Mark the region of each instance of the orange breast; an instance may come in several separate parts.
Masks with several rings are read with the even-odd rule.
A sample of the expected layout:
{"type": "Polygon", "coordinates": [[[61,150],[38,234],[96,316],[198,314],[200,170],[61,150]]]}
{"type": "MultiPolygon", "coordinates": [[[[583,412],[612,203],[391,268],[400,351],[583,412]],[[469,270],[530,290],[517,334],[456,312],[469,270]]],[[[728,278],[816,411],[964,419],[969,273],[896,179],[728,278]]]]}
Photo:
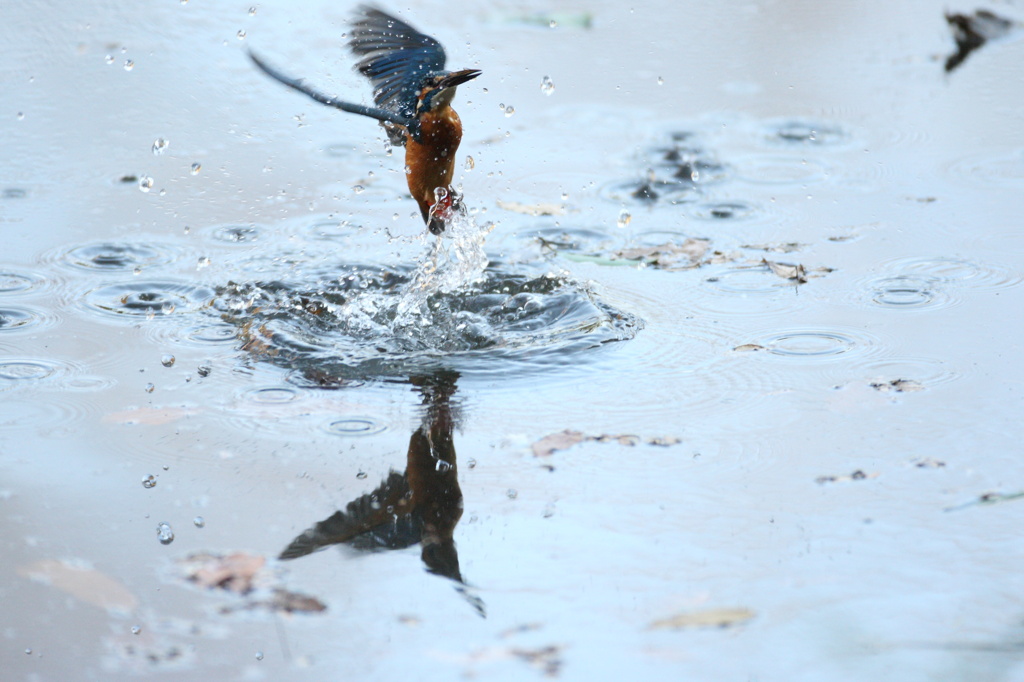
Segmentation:
{"type": "Polygon", "coordinates": [[[452,107],[445,107],[437,111],[425,113],[420,119],[421,129],[421,141],[417,142],[410,137],[406,141],[406,151],[407,179],[410,192],[419,205],[423,217],[426,222],[430,206],[434,203],[434,190],[438,187],[447,188],[451,183],[454,172],[455,156],[461,141],[462,131],[460,119],[452,107]]]}

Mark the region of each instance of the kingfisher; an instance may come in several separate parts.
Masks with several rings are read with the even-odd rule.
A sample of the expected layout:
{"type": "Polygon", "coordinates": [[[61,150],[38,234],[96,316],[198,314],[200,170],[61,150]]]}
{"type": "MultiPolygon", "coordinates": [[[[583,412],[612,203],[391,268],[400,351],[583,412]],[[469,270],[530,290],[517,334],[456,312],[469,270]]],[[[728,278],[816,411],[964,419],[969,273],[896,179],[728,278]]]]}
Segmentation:
{"type": "Polygon", "coordinates": [[[348,47],[359,60],[354,68],[372,81],[375,107],[349,103],[327,95],[308,85],[302,80],[284,74],[250,51],[249,56],[257,66],[269,76],[325,105],[378,120],[385,129],[392,144],[405,147],[405,167],[409,191],[418,204],[424,221],[430,232],[436,235],[443,232],[459,200],[459,194],[451,187],[457,151],[462,137],[462,125],[459,117],[451,105],[458,86],[480,76],[481,70],[467,69],[451,72],[445,70],[446,54],[441,44],[434,38],[422,33],[407,23],[375,7],[363,5],[357,8],[348,47]]]}

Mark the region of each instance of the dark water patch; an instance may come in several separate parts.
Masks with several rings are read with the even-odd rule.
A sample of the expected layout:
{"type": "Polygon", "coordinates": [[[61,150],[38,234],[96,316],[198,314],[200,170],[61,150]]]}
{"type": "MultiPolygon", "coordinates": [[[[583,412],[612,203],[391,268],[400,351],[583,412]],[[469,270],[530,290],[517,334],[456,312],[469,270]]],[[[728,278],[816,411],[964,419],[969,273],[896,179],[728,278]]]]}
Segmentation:
{"type": "Polygon", "coordinates": [[[779,144],[787,146],[814,147],[832,147],[846,144],[852,137],[850,133],[836,124],[819,121],[795,119],[769,122],[765,124],[764,133],[764,139],[771,144],[779,144]]]}
{"type": "Polygon", "coordinates": [[[95,311],[111,316],[136,319],[159,317],[194,312],[209,304],[214,297],[214,290],[172,281],[136,281],[105,286],[89,291],[83,299],[88,310],[95,311]]]}
{"type": "Polygon", "coordinates": [[[15,187],[7,187],[0,190],[0,199],[7,200],[16,200],[25,198],[29,194],[26,189],[15,187]]]}
{"type": "Polygon", "coordinates": [[[181,248],[156,241],[105,241],[79,245],[61,253],[58,257],[59,262],[80,270],[106,272],[140,272],[145,269],[169,264],[179,259],[183,252],[181,248]]]}
{"type": "Polygon", "coordinates": [[[743,202],[701,202],[688,211],[693,217],[705,220],[739,220],[749,218],[757,212],[756,208],[750,204],[743,202]]]}
{"type": "Polygon", "coordinates": [[[448,368],[472,375],[506,376],[582,362],[581,354],[611,342],[632,338],[642,326],[640,319],[605,304],[586,286],[564,276],[516,272],[491,265],[480,280],[451,292],[426,293],[419,299],[409,270],[368,266],[346,266],[337,270],[347,273],[313,290],[289,283],[232,284],[219,291],[215,306],[225,320],[237,325],[244,348],[258,358],[292,370],[290,380],[300,385],[337,386],[374,378],[405,378],[416,373],[448,368]]]}
{"type": "Polygon", "coordinates": [[[699,188],[690,183],[671,178],[661,177],[651,173],[646,176],[637,180],[625,181],[617,181],[605,184],[598,191],[599,196],[606,200],[617,203],[661,204],[676,205],[697,201],[701,194],[699,188]]]}

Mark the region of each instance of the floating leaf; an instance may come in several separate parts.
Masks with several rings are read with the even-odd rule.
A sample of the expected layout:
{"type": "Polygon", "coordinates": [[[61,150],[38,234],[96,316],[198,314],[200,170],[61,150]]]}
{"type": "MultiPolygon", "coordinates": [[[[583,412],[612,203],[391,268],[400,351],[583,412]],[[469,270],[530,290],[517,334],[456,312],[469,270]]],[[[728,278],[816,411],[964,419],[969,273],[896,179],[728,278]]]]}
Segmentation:
{"type": "Polygon", "coordinates": [[[907,379],[897,379],[892,381],[871,383],[870,387],[881,392],[913,392],[923,390],[924,386],[918,381],[907,379]]]}
{"type": "Polygon", "coordinates": [[[559,450],[565,450],[579,443],[587,441],[603,443],[614,442],[627,447],[633,447],[643,442],[650,445],[666,447],[682,443],[681,439],[673,437],[656,437],[643,440],[638,436],[630,434],[604,434],[596,436],[589,436],[578,431],[567,430],[544,437],[532,445],[533,454],[539,457],[548,456],[559,450]]]}
{"type": "Polygon", "coordinates": [[[224,556],[205,553],[192,554],[179,562],[187,579],[203,587],[212,589],[218,588],[239,594],[246,594],[253,589],[256,578],[267,562],[263,556],[251,555],[241,552],[224,556]]]}
{"type": "Polygon", "coordinates": [[[754,618],[756,614],[752,610],[744,608],[719,608],[683,613],[664,619],[655,621],[650,624],[649,629],[676,629],[709,627],[726,628],[744,623],[754,618]]]}
{"type": "Polygon", "coordinates": [[[762,259],[761,263],[769,268],[772,273],[784,279],[794,281],[799,284],[807,283],[807,272],[803,265],[797,264],[792,264],[770,261],[766,259],[762,259]]]}
{"type": "Polygon", "coordinates": [[[752,343],[748,343],[746,344],[742,344],[733,348],[734,351],[741,352],[753,352],[765,350],[765,348],[763,345],[752,343]]]}
{"type": "Polygon", "coordinates": [[[77,566],[59,560],[47,559],[17,568],[18,575],[46,584],[71,595],[79,600],[105,609],[128,612],[133,610],[137,604],[137,599],[123,584],[101,572],[82,566],[77,566]]]}

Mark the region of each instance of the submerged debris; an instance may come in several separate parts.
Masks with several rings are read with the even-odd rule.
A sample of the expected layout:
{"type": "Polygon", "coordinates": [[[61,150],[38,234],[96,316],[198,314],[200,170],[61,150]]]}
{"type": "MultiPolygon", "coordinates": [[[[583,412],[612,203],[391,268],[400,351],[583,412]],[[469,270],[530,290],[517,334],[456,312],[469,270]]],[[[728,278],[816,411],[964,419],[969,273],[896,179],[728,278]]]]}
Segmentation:
{"type": "Polygon", "coordinates": [[[816,483],[821,484],[839,482],[846,482],[874,478],[878,477],[879,473],[874,473],[868,474],[861,470],[857,470],[847,475],[818,476],[815,480],[816,483]]]}
{"type": "Polygon", "coordinates": [[[655,446],[667,447],[681,443],[682,439],[674,437],[654,437],[643,439],[635,435],[626,434],[589,436],[579,431],[567,429],[559,433],[548,435],[534,443],[531,448],[535,456],[540,457],[550,456],[556,451],[568,449],[579,443],[589,441],[603,443],[615,442],[621,445],[632,447],[642,443],[655,446]]]}
{"type": "Polygon", "coordinates": [[[1024,491],[1013,493],[996,493],[992,492],[982,494],[975,500],[959,505],[945,508],[944,511],[956,511],[973,506],[997,504],[998,503],[1016,500],[1024,498],[1024,491]]]}
{"type": "Polygon", "coordinates": [[[302,612],[322,612],[328,607],[314,597],[289,591],[279,586],[271,585],[277,579],[265,569],[266,557],[239,552],[227,555],[204,553],[191,554],[178,562],[186,579],[206,589],[219,589],[241,596],[250,595],[262,587],[271,589],[269,596],[264,598],[251,597],[240,603],[222,606],[219,612],[228,613],[244,610],[265,609],[275,612],[297,613],[302,612]]]}
{"type": "Polygon", "coordinates": [[[900,393],[907,392],[914,392],[924,390],[924,385],[917,381],[910,379],[903,379],[902,378],[884,382],[876,382],[869,384],[871,388],[881,392],[896,392],[900,393]]]}
{"type": "Polygon", "coordinates": [[[774,274],[784,279],[793,281],[798,284],[803,284],[807,282],[807,272],[804,266],[800,264],[792,264],[770,261],[766,259],[762,259],[761,263],[767,267],[774,274]]]}
{"type": "Polygon", "coordinates": [[[1003,37],[1014,27],[1014,22],[1010,20],[999,16],[987,10],[977,10],[973,15],[955,14],[946,13],[945,17],[953,33],[958,49],[946,59],[945,68],[946,73],[951,72],[964,62],[969,55],[988,41],[1003,37]]]}

